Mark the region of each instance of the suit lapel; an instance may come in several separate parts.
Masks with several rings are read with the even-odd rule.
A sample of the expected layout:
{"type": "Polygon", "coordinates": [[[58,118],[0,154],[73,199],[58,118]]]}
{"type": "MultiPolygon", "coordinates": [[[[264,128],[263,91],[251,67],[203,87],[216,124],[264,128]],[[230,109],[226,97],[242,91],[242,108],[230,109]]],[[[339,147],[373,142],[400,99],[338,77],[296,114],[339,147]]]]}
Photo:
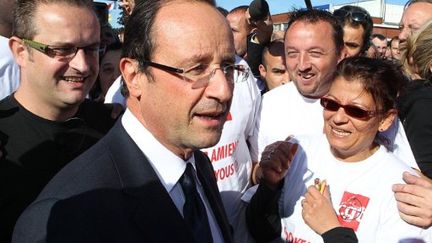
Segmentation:
{"type": "Polygon", "coordinates": [[[217,183],[214,175],[214,171],[210,161],[202,152],[198,151],[194,153],[195,157],[197,170],[199,179],[202,185],[213,212],[215,216],[222,233],[224,239],[226,243],[232,242],[231,228],[228,222],[225,210],[222,203],[218,188],[217,187],[217,183]]]}
{"type": "Polygon", "coordinates": [[[144,238],[148,242],[193,242],[192,235],[186,227],[183,218],[173,202],[171,198],[161,183],[157,175],[146,157],[126,132],[121,124],[117,123],[116,128],[118,131],[111,140],[116,142],[109,144],[118,173],[123,185],[123,192],[134,209],[132,217],[144,238]]]}
{"type": "Polygon", "coordinates": [[[173,203],[170,197],[158,180],[145,183],[143,186],[136,188],[129,188],[124,190],[125,193],[133,197],[137,202],[137,206],[133,216],[137,225],[147,242],[193,242],[194,240],[184,222],[183,218],[173,203]]]}

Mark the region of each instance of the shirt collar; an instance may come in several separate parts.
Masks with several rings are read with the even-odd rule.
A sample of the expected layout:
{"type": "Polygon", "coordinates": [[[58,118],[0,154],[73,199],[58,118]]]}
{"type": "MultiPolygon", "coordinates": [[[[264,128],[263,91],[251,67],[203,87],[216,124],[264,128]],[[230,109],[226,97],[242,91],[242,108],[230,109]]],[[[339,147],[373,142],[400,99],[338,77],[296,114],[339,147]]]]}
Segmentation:
{"type": "Polygon", "coordinates": [[[128,134],[137,145],[146,157],[155,171],[168,193],[171,191],[182,175],[186,168],[186,163],[189,162],[196,168],[194,154],[186,161],[176,155],[161,144],[144,126],[132,113],[129,109],[126,109],[121,121],[123,126],[128,134]]]}

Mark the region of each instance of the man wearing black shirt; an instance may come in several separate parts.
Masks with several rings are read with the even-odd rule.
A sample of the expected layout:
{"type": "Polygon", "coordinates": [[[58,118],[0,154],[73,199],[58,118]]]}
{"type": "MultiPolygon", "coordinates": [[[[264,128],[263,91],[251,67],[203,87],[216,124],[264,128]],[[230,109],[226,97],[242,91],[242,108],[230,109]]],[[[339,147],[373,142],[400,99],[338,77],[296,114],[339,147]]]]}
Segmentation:
{"type": "Polygon", "coordinates": [[[61,0],[48,2],[38,1],[17,1],[13,34],[9,43],[13,54],[21,70],[20,86],[16,92],[0,101],[0,136],[3,154],[0,163],[0,242],[9,242],[15,222],[21,213],[36,197],[49,180],[66,164],[93,145],[107,132],[114,122],[110,115],[111,110],[105,106],[84,101],[97,76],[98,70],[99,32],[99,23],[92,9],[92,1],[84,0],[71,1],[61,0]]]}

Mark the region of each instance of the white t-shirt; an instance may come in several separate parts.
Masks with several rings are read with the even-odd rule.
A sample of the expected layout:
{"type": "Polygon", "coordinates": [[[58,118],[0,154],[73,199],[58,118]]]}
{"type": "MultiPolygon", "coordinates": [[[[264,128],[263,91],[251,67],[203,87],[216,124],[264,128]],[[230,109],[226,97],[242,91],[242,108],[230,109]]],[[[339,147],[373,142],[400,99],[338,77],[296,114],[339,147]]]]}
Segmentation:
{"type": "Polygon", "coordinates": [[[254,149],[252,156],[258,160],[262,152],[266,146],[276,141],[285,140],[289,135],[322,133],[323,129],[323,110],[319,103],[319,100],[306,98],[298,92],[294,82],[289,82],[285,84],[269,91],[263,95],[259,117],[256,124],[254,135],[252,143],[257,142],[257,151],[254,149]]]}
{"type": "Polygon", "coordinates": [[[282,239],[295,242],[323,242],[321,237],[306,225],[301,215],[302,209],[301,202],[307,187],[314,184],[315,177],[327,181],[332,199],[333,206],[343,226],[353,228],[360,242],[396,242],[408,238],[421,238],[427,242],[431,242],[430,234],[431,230],[426,230],[410,225],[400,218],[395,198],[391,188],[394,183],[403,183],[402,174],[405,170],[416,173],[404,163],[398,159],[383,146],[371,156],[362,162],[344,162],[336,159],[332,154],[326,138],[324,134],[312,136],[301,136],[297,138],[300,144],[299,149],[285,178],[283,192],[281,198],[280,210],[282,221],[282,239]]]}
{"type": "MultiPolygon", "coordinates": [[[[220,141],[215,146],[202,150],[210,159],[214,168],[218,186],[230,222],[237,234],[237,228],[242,226],[238,224],[244,224],[242,220],[238,218],[242,212],[241,197],[244,192],[250,187],[250,180],[252,168],[252,163],[247,142],[248,138],[252,135],[261,98],[260,92],[256,84],[256,80],[250,72],[247,81],[235,83],[233,94],[233,98],[228,118],[223,128],[220,141]]],[[[243,59],[236,57],[236,64],[248,65],[243,59]]]]}
{"type": "MultiPolygon", "coordinates": [[[[293,81],[271,90],[264,95],[261,104],[261,111],[255,129],[254,136],[251,140],[252,148],[254,148],[251,153],[254,159],[259,159],[262,152],[267,145],[277,141],[284,140],[290,135],[314,135],[323,133],[324,120],[323,117],[323,109],[318,99],[312,99],[306,98],[299,93],[293,81]]],[[[412,152],[402,125],[398,118],[387,131],[381,134],[388,138],[393,148],[393,153],[401,160],[411,167],[418,168],[418,166],[412,152]]]]}
{"type": "Polygon", "coordinates": [[[1,84],[0,91],[0,100],[11,94],[18,88],[20,81],[20,74],[19,67],[16,63],[9,47],[8,43],[10,39],[0,36],[0,86],[1,84]]]}

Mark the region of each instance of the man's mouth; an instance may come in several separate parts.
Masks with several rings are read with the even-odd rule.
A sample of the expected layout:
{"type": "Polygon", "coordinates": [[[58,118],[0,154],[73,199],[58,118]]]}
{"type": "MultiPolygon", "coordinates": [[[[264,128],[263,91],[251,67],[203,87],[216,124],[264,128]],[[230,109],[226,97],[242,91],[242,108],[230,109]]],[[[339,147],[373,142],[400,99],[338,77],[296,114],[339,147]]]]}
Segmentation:
{"type": "Polygon", "coordinates": [[[200,113],[194,114],[198,117],[203,118],[201,119],[213,120],[217,119],[218,120],[226,117],[226,112],[202,112],[204,113],[200,113]]]}
{"type": "Polygon", "coordinates": [[[79,83],[83,83],[85,79],[84,77],[63,77],[63,80],[67,81],[65,82],[79,83]]]}
{"type": "Polygon", "coordinates": [[[314,77],[315,75],[312,73],[298,73],[298,75],[301,79],[306,80],[308,80],[314,77]]]}

